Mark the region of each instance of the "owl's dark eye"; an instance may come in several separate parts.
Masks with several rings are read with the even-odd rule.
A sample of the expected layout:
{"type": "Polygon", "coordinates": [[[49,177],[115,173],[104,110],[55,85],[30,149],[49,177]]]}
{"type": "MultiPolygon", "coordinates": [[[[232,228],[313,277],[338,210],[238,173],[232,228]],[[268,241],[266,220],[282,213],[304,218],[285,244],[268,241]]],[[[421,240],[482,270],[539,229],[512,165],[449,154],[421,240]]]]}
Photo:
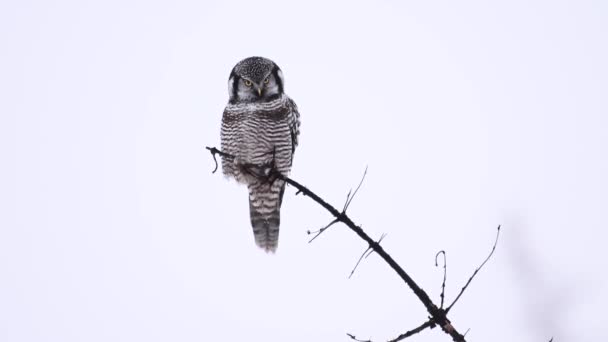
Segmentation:
{"type": "Polygon", "coordinates": [[[264,81],[265,84],[268,84],[269,82],[269,78],[266,78],[264,81]]]}
{"type": "Polygon", "coordinates": [[[252,86],[252,82],[248,80],[245,80],[244,82],[247,87],[251,87],[252,86]]]}

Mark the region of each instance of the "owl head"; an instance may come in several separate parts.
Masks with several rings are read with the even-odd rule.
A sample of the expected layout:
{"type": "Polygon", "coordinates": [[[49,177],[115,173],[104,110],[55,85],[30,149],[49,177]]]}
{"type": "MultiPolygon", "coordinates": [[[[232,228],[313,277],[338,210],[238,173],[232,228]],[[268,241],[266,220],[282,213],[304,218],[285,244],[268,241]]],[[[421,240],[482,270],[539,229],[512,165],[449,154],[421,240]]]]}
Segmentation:
{"type": "Polygon", "coordinates": [[[271,60],[261,57],[249,57],[236,64],[230,75],[228,83],[229,99],[230,103],[249,102],[267,102],[275,99],[283,94],[283,76],[279,67],[271,60]]]}

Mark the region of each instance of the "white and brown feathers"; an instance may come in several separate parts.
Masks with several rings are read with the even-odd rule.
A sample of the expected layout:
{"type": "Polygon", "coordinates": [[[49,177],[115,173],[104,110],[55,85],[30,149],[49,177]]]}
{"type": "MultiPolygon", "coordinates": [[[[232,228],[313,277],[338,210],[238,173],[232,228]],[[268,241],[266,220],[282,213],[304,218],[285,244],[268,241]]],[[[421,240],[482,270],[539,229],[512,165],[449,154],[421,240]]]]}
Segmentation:
{"type": "Polygon", "coordinates": [[[236,157],[233,161],[223,157],[222,166],[225,175],[247,185],[249,190],[249,202],[251,223],[256,244],[265,250],[274,252],[278,245],[281,203],[286,183],[280,180],[270,180],[252,174],[256,167],[267,168],[273,166],[284,175],[288,175],[291,169],[295,149],[298,143],[299,127],[299,115],[296,104],[283,91],[283,78],[280,68],[271,60],[260,57],[250,57],[240,62],[233,68],[228,82],[230,98],[223,114],[221,133],[222,150],[227,153],[236,157]]]}

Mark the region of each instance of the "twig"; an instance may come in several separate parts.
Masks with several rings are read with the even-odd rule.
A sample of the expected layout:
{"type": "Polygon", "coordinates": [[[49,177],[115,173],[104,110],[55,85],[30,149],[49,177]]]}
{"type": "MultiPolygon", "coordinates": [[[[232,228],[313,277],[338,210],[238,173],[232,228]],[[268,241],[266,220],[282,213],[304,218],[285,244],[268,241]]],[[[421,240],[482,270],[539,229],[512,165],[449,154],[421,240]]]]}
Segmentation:
{"type": "MultiPolygon", "coordinates": [[[[435,325],[432,320],[432,318],[421,325],[411,330],[401,334],[395,338],[388,341],[389,342],[397,342],[412,336],[419,333],[424,330],[428,328],[433,328],[435,325]]],[[[348,333],[347,332],[347,336],[348,336],[353,340],[359,342],[373,342],[371,339],[365,340],[358,339],[355,335],[348,333]]]]}
{"type": "Polygon", "coordinates": [[[361,255],[356,264],[351,271],[349,276],[348,278],[350,279],[354,273],[360,263],[368,251],[372,250],[371,249],[369,246],[361,255]]]}
{"type": "MultiPolygon", "coordinates": [[[[362,260],[363,259],[368,257],[375,251],[370,247],[368,247],[362,254],[358,260],[356,264],[352,270],[348,278],[350,279],[359,265],[362,260]]],[[[383,233],[378,241],[378,244],[380,244],[383,239],[383,238],[387,235],[383,233]]]]}
{"type": "Polygon", "coordinates": [[[212,155],[215,165],[215,169],[211,172],[214,173],[217,171],[218,167],[218,163],[216,158],[216,154],[220,154],[221,157],[222,155],[223,157],[224,153],[220,151],[216,148],[215,147],[211,148],[210,147],[206,147],[206,149],[210,151],[212,155]]]}
{"type": "Polygon", "coordinates": [[[372,341],[368,339],[369,340],[363,340],[356,338],[357,337],[352,334],[348,333],[347,332],[347,336],[348,336],[355,341],[362,342],[372,342],[372,341]]]}
{"type": "Polygon", "coordinates": [[[445,251],[441,250],[436,254],[435,261],[435,265],[437,268],[438,264],[438,263],[437,259],[439,255],[439,254],[443,254],[443,262],[444,260],[443,267],[443,278],[441,294],[440,296],[441,300],[440,308],[443,309],[445,294],[445,289],[447,274],[447,262],[446,255],[445,251]]]}
{"type": "Polygon", "coordinates": [[[342,212],[345,213],[352,201],[356,195],[361,186],[362,185],[367,173],[368,167],[366,166],[364,173],[357,187],[351,197],[350,193],[351,194],[350,190],[347,196],[347,199],[343,208],[342,212]]]}
{"type": "Polygon", "coordinates": [[[496,248],[498,241],[500,233],[501,226],[499,225],[497,229],[497,231],[495,241],[491,251],[484,261],[483,262],[474,272],[462,289],[458,295],[450,305],[445,310],[446,315],[460,298],[472,281],[477,274],[484,266],[491,257],[493,254],[496,248]]]}
{"type": "Polygon", "coordinates": [[[397,342],[416,334],[430,327],[432,328],[434,325],[433,321],[431,319],[418,327],[409,331],[408,331],[389,341],[387,342],[397,342]]]}
{"type": "Polygon", "coordinates": [[[308,229],[307,234],[315,234],[309,241],[309,243],[313,242],[314,240],[326,230],[339,221],[338,219],[333,219],[329,224],[322,228],[316,231],[312,231],[312,232],[309,230],[308,229]]]}

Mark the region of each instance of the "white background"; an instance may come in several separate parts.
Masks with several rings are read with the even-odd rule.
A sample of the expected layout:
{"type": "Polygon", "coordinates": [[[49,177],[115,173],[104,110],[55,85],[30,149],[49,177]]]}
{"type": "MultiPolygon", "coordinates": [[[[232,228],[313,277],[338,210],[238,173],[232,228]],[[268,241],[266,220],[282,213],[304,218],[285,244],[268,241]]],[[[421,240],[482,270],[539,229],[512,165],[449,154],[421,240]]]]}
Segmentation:
{"type": "MultiPolygon", "coordinates": [[[[349,341],[346,332],[381,342],[422,323],[428,315],[413,294],[375,254],[368,258],[349,281],[346,277],[366,245],[343,226],[335,226],[310,245],[305,231],[328,224],[330,216],[309,199],[287,191],[283,207],[279,250],[270,256],[255,247],[248,217],[247,190],[211,171],[214,163],[203,146],[218,146],[221,115],[227,100],[227,76],[236,61],[257,54],[274,59],[284,70],[287,93],[298,103],[302,118],[301,144],[296,153],[292,175],[339,208],[368,165],[368,176],[349,213],[374,239],[387,232],[383,246],[437,302],[443,273],[434,266],[434,254],[443,248],[448,254],[448,301],[453,297],[490,250],[499,223],[504,229],[495,255],[449,316],[470,341],[577,341],[606,341],[605,317],[608,258],[605,253],[608,201],[608,43],[608,5],[605,1],[467,1],[287,2],[259,0],[229,3],[197,1],[3,1],[0,10],[0,341],[349,341]]],[[[434,328],[414,337],[413,341],[449,341],[449,337],[434,328]]]]}

